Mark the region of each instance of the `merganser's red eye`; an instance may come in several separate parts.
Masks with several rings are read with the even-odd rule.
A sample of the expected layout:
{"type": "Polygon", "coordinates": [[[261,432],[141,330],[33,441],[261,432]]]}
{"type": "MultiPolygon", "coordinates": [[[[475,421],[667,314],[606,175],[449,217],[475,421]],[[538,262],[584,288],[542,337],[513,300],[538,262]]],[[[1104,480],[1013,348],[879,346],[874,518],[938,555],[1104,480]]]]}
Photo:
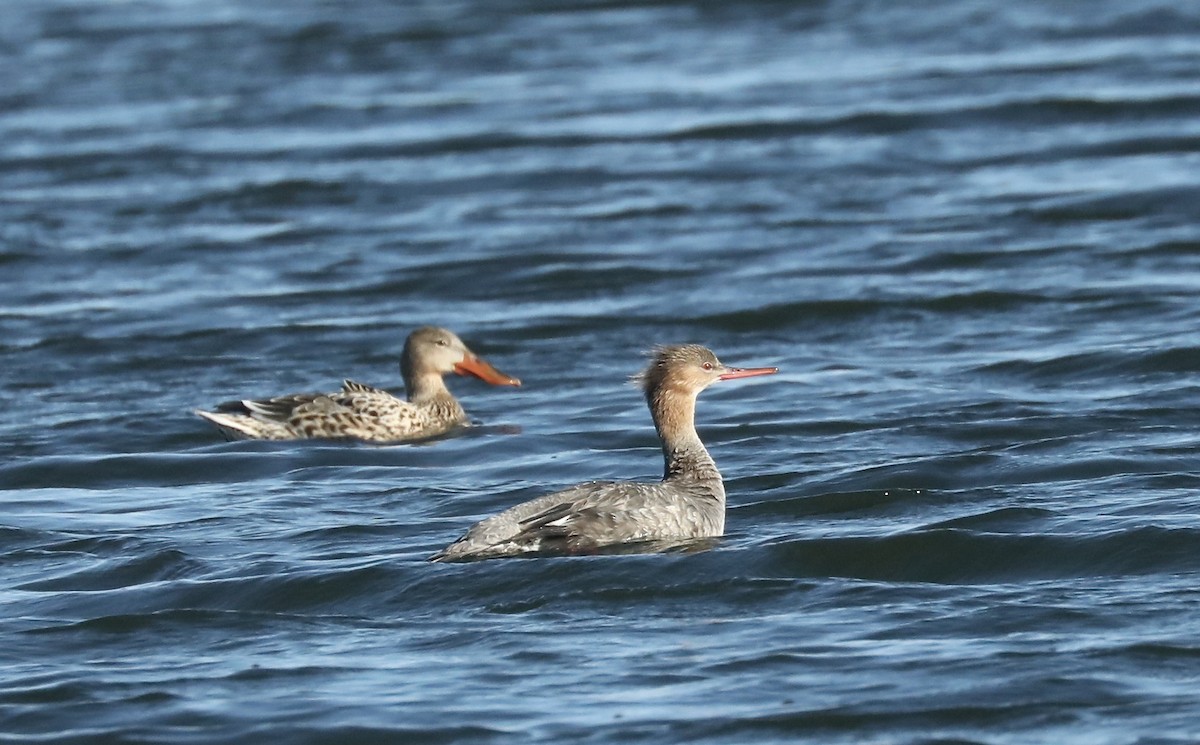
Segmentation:
{"type": "Polygon", "coordinates": [[[713,369],[713,365],[709,362],[705,362],[702,366],[704,370],[711,370],[713,369]]]}

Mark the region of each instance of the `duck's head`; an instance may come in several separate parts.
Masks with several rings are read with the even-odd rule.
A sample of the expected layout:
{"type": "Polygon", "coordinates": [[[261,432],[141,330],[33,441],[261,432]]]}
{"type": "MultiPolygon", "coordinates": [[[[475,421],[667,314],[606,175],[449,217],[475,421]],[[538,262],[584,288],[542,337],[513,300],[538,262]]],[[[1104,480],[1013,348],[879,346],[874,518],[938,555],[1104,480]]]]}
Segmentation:
{"type": "Polygon", "coordinates": [[[470,375],[493,385],[521,386],[520,380],[500,372],[485,360],[474,354],[456,334],[442,327],[424,326],[413,331],[406,340],[401,360],[401,372],[406,381],[430,374],[442,375],[452,372],[461,375],[470,375]]]}

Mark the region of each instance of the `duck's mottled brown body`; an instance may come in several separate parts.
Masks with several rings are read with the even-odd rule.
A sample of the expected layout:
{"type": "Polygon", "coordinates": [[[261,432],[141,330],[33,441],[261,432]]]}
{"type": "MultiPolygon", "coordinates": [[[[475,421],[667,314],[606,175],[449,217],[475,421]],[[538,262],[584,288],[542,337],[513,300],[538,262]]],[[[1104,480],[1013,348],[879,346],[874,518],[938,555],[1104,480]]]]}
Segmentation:
{"type": "Polygon", "coordinates": [[[474,376],[494,385],[521,385],[519,380],[503,374],[470,351],[460,339],[448,330],[435,327],[420,327],[407,338],[401,361],[401,370],[407,394],[406,399],[399,398],[384,390],[347,380],[338,393],[296,394],[258,400],[246,399],[219,404],[214,411],[196,411],[198,415],[210,421],[232,438],[282,440],[313,438],[347,438],[390,442],[425,438],[441,434],[467,421],[465,412],[446,386],[442,376],[449,372],[474,376]]]}

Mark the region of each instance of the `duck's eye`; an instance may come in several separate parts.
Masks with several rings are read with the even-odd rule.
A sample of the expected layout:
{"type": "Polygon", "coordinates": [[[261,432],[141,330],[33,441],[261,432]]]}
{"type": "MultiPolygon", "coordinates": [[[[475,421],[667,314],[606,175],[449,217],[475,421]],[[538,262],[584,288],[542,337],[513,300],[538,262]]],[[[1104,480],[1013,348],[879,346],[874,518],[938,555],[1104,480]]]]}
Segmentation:
{"type": "Polygon", "coordinates": [[[438,339],[436,342],[437,345],[444,347],[449,346],[449,342],[445,339],[438,339]]]}
{"type": "Polygon", "coordinates": [[[705,362],[702,366],[704,370],[709,371],[713,370],[713,366],[711,362],[705,362]]]}

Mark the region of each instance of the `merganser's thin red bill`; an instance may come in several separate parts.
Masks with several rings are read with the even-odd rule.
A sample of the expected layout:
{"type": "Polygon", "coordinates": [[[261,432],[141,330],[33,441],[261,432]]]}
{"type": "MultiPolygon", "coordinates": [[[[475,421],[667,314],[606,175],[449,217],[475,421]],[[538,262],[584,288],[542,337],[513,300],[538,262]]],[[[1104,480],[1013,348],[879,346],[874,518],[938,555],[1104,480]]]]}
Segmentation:
{"type": "Polygon", "coordinates": [[[719,376],[719,380],[727,380],[750,377],[773,374],[778,372],[778,367],[763,367],[759,368],[730,368],[724,373],[719,376]]]}

